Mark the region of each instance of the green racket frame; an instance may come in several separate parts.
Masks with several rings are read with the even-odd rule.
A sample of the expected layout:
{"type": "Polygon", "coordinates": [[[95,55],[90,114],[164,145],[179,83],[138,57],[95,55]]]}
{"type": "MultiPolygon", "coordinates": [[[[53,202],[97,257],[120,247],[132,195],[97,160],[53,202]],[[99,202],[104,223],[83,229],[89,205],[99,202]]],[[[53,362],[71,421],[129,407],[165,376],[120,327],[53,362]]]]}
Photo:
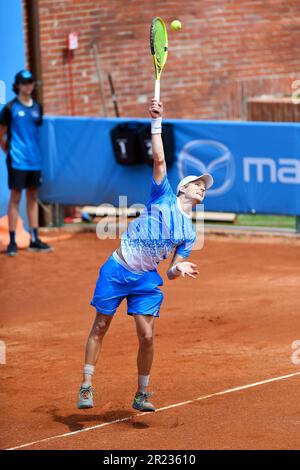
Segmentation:
{"type": "Polygon", "coordinates": [[[159,101],[160,97],[160,80],[161,74],[167,59],[168,51],[168,37],[166,27],[164,22],[161,17],[155,17],[152,21],[150,31],[150,48],[153,59],[155,71],[155,90],[154,95],[156,100],[159,101]]]}

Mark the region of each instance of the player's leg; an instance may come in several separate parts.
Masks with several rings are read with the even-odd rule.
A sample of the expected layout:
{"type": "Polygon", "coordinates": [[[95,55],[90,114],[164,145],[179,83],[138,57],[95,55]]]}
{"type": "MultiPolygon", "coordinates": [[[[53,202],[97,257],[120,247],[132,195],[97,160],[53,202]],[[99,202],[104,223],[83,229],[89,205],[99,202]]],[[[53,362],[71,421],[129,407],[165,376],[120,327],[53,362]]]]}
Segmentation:
{"type": "Polygon", "coordinates": [[[28,186],[26,190],[27,214],[30,228],[31,236],[29,251],[34,252],[49,252],[53,251],[51,246],[43,242],[39,239],[38,232],[38,187],[40,183],[40,171],[29,171],[27,177],[27,182],[28,186]]]}
{"type": "Polygon", "coordinates": [[[92,378],[96,364],[100,354],[102,347],[103,340],[108,330],[113,317],[113,315],[105,315],[97,312],[95,320],[87,340],[85,355],[85,366],[83,376],[83,383],[88,385],[92,385],[92,378]]]}
{"type": "Polygon", "coordinates": [[[94,374],[95,369],[102,347],[103,339],[109,328],[113,315],[106,315],[99,313],[97,313],[87,341],[85,353],[85,361],[83,373],[83,381],[79,392],[78,407],[80,409],[93,408],[92,378],[94,374]]]}
{"type": "MultiPolygon", "coordinates": [[[[139,344],[137,359],[137,363],[138,373],[139,377],[149,376],[150,374],[154,353],[153,341],[154,321],[154,317],[150,315],[134,315],[134,317],[139,344]]],[[[139,379],[138,382],[138,391],[146,391],[147,385],[143,380],[139,379]]]]}
{"type": "Polygon", "coordinates": [[[16,189],[12,189],[10,193],[10,198],[9,202],[8,215],[9,230],[11,231],[15,231],[16,230],[19,213],[19,205],[21,197],[21,190],[16,189]]]}
{"type": "Polygon", "coordinates": [[[38,226],[38,194],[37,196],[38,191],[37,188],[32,187],[28,188],[27,188],[26,192],[27,212],[28,219],[31,230],[33,228],[37,228],[38,226]]]}
{"type": "Polygon", "coordinates": [[[18,250],[16,242],[16,233],[17,223],[19,215],[19,202],[20,204],[22,190],[26,187],[26,172],[12,168],[11,156],[9,154],[6,161],[7,165],[8,177],[8,185],[10,192],[10,198],[8,210],[8,221],[9,227],[10,241],[6,251],[7,255],[12,256],[17,255],[18,250]]]}
{"type": "Polygon", "coordinates": [[[6,252],[8,256],[15,256],[18,252],[16,241],[16,232],[17,224],[19,213],[19,205],[21,198],[21,190],[12,188],[10,192],[10,197],[8,211],[8,221],[9,227],[10,241],[6,252]]]}
{"type": "Polygon", "coordinates": [[[155,411],[155,406],[147,399],[152,395],[147,392],[150,378],[150,373],[152,365],[154,353],[153,337],[154,329],[154,317],[150,315],[133,315],[135,321],[137,334],[139,343],[139,347],[137,357],[138,381],[137,390],[134,400],[133,405],[134,408],[143,411],[155,411]]]}
{"type": "Polygon", "coordinates": [[[127,298],[128,308],[128,314],[134,316],[139,344],[137,359],[138,377],[138,389],[133,402],[133,408],[143,411],[155,411],[154,405],[148,400],[151,395],[147,392],[154,353],[153,339],[154,325],[154,319],[158,317],[160,309],[163,299],[163,295],[161,291],[158,287],[163,283],[161,278],[157,272],[150,272],[141,277],[140,282],[136,282],[127,298]]]}

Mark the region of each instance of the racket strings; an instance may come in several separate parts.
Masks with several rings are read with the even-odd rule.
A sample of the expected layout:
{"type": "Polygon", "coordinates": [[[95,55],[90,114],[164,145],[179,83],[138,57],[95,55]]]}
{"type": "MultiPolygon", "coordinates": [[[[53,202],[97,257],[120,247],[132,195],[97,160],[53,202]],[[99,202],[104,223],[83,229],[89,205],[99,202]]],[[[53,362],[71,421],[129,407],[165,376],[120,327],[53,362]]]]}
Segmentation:
{"type": "Polygon", "coordinates": [[[163,68],[165,64],[167,59],[168,43],[167,33],[165,25],[163,21],[159,16],[153,20],[151,27],[150,34],[150,46],[153,57],[155,68],[156,75],[156,79],[159,80],[163,68]]]}

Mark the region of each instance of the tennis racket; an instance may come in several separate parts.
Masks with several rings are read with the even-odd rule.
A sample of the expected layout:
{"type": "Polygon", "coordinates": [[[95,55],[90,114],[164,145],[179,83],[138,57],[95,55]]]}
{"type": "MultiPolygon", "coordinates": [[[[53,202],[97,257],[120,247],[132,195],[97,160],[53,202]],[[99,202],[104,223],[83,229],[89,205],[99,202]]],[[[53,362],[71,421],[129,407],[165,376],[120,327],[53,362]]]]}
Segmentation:
{"type": "Polygon", "coordinates": [[[154,95],[156,100],[159,101],[160,99],[160,79],[162,71],[167,59],[168,49],[168,39],[166,27],[164,21],[159,17],[155,17],[152,21],[150,31],[150,46],[151,52],[153,59],[155,71],[155,90],[154,95]]]}

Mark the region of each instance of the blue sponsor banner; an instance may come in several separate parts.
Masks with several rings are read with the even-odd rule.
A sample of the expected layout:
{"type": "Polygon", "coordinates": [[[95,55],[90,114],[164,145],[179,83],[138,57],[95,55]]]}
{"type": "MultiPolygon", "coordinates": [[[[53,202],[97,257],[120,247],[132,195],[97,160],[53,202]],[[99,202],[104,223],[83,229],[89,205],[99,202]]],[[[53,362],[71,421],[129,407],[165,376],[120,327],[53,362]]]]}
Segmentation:
{"type": "MultiPolygon", "coordinates": [[[[175,190],[180,179],[190,174],[211,173],[215,181],[213,188],[208,191],[205,201],[205,209],[212,211],[227,211],[239,213],[259,213],[300,215],[300,124],[290,123],[264,123],[242,122],[166,120],[174,125],[175,147],[175,161],[168,171],[170,182],[175,190]]],[[[40,196],[44,201],[68,204],[87,204],[98,205],[104,202],[119,206],[119,195],[126,195],[128,206],[137,203],[145,204],[149,196],[152,168],[144,164],[128,167],[118,164],[114,157],[110,136],[111,129],[121,122],[133,122],[149,123],[149,120],[136,119],[96,118],[81,118],[47,117],[42,130],[42,152],[44,157],[43,176],[43,183],[40,196]]]]}
{"type": "Polygon", "coordinates": [[[300,214],[300,125],[291,123],[218,122],[190,122],[176,128],[177,164],[180,176],[198,171],[207,171],[213,175],[215,183],[212,189],[208,191],[205,206],[206,210],[219,211],[231,211],[239,213],[300,214]]]}

